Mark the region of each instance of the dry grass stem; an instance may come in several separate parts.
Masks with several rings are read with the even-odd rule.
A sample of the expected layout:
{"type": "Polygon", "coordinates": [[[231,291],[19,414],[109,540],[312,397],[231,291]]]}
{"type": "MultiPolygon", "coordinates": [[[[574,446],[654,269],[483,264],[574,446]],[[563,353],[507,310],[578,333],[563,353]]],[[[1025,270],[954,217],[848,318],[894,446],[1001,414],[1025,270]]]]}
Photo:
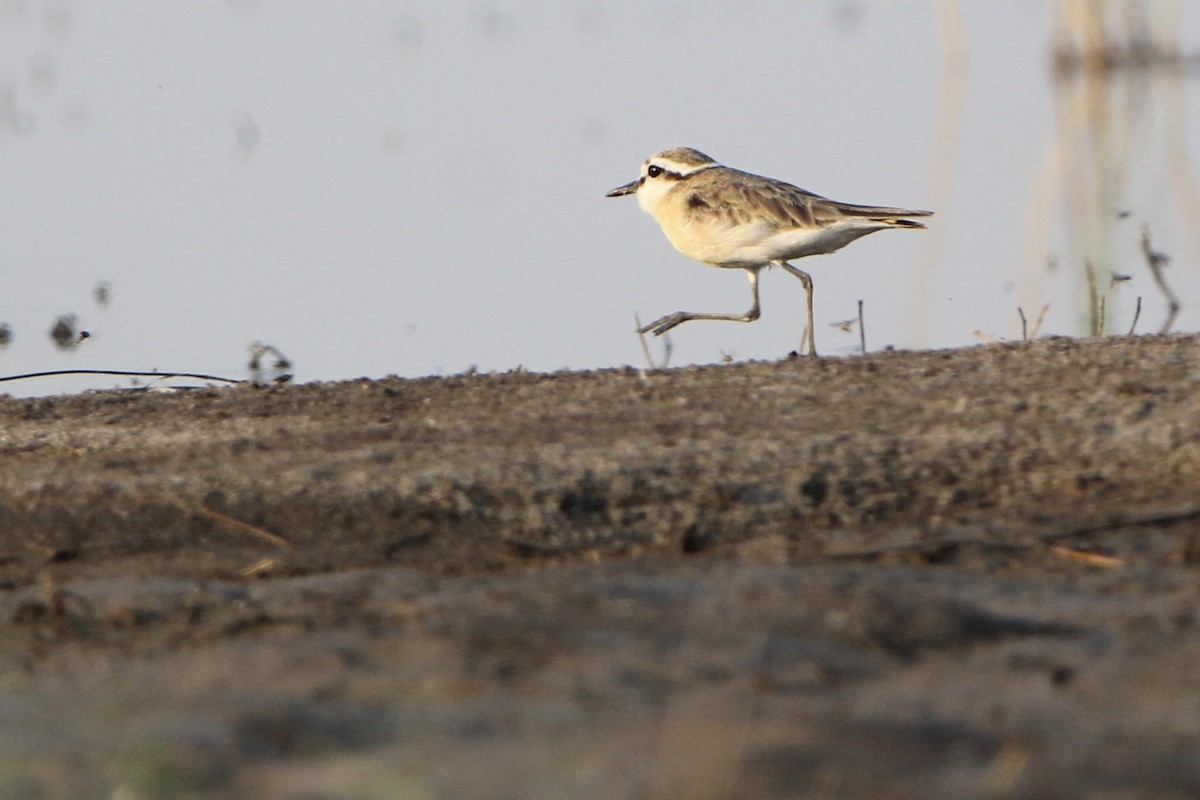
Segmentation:
{"type": "Polygon", "coordinates": [[[635,320],[636,330],[647,365],[650,370],[662,369],[666,368],[669,363],[673,348],[671,341],[668,336],[663,336],[664,346],[664,355],[661,364],[655,364],[650,351],[639,315],[635,313],[635,320]]]}
{"type": "Polygon", "coordinates": [[[1096,276],[1096,270],[1090,259],[1084,259],[1084,272],[1088,291],[1089,303],[1089,335],[1096,337],[1103,335],[1104,325],[1104,297],[1100,290],[1096,276]]]}
{"type": "Polygon", "coordinates": [[[1200,506],[1189,505],[1180,508],[1114,519],[1096,523],[1078,526],[1043,537],[1043,542],[1049,544],[1066,539],[1124,528],[1149,525],[1161,525],[1183,521],[1200,519],[1200,506]]]}
{"type": "Polygon", "coordinates": [[[279,566],[278,560],[273,558],[263,558],[240,570],[240,574],[244,577],[253,577],[273,570],[279,566]]]}
{"type": "Polygon", "coordinates": [[[1129,330],[1128,335],[1132,336],[1133,335],[1141,313],[1142,305],[1142,297],[1139,295],[1136,300],[1135,314],[1129,330]]]}
{"type": "Polygon", "coordinates": [[[863,309],[864,301],[860,299],[858,302],[858,325],[860,337],[860,346],[862,355],[866,355],[867,351],[865,337],[865,329],[863,309]]]}
{"type": "Polygon", "coordinates": [[[199,515],[213,521],[242,532],[250,534],[282,548],[289,546],[289,542],[284,538],[263,528],[250,524],[230,516],[213,510],[201,504],[195,504],[192,508],[199,515]]]}
{"type": "Polygon", "coordinates": [[[1050,308],[1050,304],[1047,303],[1043,305],[1035,321],[1032,329],[1029,335],[1030,340],[1036,339],[1039,333],[1045,318],[1050,308]]]}
{"type": "Polygon", "coordinates": [[[984,341],[990,344],[1001,344],[1001,341],[995,337],[979,329],[972,329],[971,335],[984,341]]]}
{"type": "Polygon", "coordinates": [[[1048,549],[1056,555],[1094,567],[1110,569],[1125,565],[1125,559],[1073,548],[1057,544],[1050,544],[1048,549]]]}
{"type": "Polygon", "coordinates": [[[1160,335],[1168,333],[1173,326],[1176,318],[1181,309],[1181,304],[1177,296],[1165,280],[1163,269],[1170,261],[1169,256],[1152,248],[1148,226],[1143,226],[1141,237],[1141,247],[1152,275],[1156,283],[1168,302],[1168,314],[1159,331],[1160,335]]]}

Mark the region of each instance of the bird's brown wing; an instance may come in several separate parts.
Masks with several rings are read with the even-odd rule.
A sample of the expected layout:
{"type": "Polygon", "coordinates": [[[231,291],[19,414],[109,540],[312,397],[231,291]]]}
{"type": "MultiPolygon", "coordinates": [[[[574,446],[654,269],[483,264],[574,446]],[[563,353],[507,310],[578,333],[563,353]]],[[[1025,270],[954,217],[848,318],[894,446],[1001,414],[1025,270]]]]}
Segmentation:
{"type": "Polygon", "coordinates": [[[872,219],[898,226],[923,227],[920,223],[903,218],[929,215],[933,212],[892,207],[855,205],[834,201],[787,183],[725,167],[718,167],[701,171],[684,179],[677,188],[683,195],[689,215],[696,221],[715,222],[732,227],[756,221],[765,224],[774,219],[780,228],[811,228],[826,227],[846,218],[872,219]]]}
{"type": "Polygon", "coordinates": [[[860,205],[835,201],[791,184],[748,173],[740,173],[734,183],[743,196],[743,202],[751,206],[757,205],[788,221],[793,227],[825,227],[845,218],[864,218],[923,227],[920,223],[902,219],[909,217],[929,216],[934,212],[894,207],[860,205]]]}

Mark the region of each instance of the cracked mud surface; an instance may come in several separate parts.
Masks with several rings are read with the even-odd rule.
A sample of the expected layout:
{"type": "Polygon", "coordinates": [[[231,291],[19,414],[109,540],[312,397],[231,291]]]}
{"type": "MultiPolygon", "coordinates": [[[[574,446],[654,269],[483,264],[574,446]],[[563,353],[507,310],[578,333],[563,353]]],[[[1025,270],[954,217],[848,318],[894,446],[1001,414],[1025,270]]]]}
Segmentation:
{"type": "Polygon", "coordinates": [[[525,798],[1192,797],[1200,793],[1200,337],[1136,337],[679,369],[466,376],[314,385],[0,400],[0,676],[0,797],[525,798]]]}

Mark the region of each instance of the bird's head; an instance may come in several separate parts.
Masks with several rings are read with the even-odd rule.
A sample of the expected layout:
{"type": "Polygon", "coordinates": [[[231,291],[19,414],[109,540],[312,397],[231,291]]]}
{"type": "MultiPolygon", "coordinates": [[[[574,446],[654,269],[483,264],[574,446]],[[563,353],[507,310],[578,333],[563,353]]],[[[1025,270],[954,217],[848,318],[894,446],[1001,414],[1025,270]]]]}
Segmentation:
{"type": "Polygon", "coordinates": [[[719,165],[713,159],[695,149],[683,147],[666,150],[652,155],[643,164],[638,178],[608,192],[606,197],[618,197],[636,193],[640,207],[652,214],[665,195],[681,180],[701,170],[719,165]]]}

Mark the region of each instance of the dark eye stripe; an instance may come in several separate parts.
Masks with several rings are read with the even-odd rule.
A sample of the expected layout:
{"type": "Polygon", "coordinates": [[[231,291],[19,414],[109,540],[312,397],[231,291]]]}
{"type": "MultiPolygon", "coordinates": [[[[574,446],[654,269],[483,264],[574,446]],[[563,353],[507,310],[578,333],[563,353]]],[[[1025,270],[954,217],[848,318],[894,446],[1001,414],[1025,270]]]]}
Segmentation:
{"type": "Polygon", "coordinates": [[[684,176],[682,174],[668,170],[658,165],[652,165],[647,168],[647,177],[653,179],[661,178],[674,181],[682,180],[684,176]]]}

